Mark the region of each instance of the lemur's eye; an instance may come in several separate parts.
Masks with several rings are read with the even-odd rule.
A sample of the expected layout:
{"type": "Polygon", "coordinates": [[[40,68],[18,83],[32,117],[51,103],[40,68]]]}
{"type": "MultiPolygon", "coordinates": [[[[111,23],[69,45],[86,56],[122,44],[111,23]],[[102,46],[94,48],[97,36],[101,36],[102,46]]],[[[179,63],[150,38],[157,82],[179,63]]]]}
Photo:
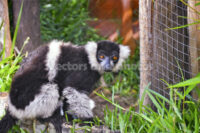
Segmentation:
{"type": "Polygon", "coordinates": [[[114,55],[113,60],[117,60],[118,58],[119,57],[115,56],[114,55]]]}
{"type": "Polygon", "coordinates": [[[105,58],[102,54],[100,57],[100,59],[104,59],[105,58]]]}

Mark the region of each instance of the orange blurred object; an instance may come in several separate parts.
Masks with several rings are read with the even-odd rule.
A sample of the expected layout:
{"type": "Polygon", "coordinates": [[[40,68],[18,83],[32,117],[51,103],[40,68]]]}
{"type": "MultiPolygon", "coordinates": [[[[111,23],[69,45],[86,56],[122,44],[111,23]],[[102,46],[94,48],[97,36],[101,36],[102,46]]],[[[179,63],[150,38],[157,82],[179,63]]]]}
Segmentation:
{"type": "Polygon", "coordinates": [[[124,45],[128,45],[131,49],[133,55],[136,47],[135,39],[139,39],[139,24],[138,20],[134,22],[132,21],[134,16],[133,15],[133,10],[138,10],[138,5],[139,1],[137,0],[90,0],[89,11],[90,9],[90,15],[95,18],[99,19],[96,21],[89,22],[90,25],[96,29],[97,29],[99,34],[103,36],[108,37],[108,39],[112,41],[116,40],[119,36],[120,35],[123,39],[123,43],[124,45]]]}

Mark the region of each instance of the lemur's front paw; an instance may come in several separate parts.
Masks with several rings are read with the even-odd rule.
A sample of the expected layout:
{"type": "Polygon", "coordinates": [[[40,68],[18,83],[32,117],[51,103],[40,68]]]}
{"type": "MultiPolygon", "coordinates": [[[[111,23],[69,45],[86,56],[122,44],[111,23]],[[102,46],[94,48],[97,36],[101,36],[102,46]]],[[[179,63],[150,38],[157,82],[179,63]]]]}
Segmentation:
{"type": "Polygon", "coordinates": [[[79,92],[75,89],[71,87],[66,87],[63,92],[63,95],[66,100],[65,101],[68,106],[67,106],[66,110],[68,114],[77,116],[80,119],[84,119],[91,118],[93,117],[93,113],[92,111],[95,106],[95,102],[91,99],[84,93],[81,93],[79,92]]]}
{"type": "Polygon", "coordinates": [[[70,110],[66,112],[71,115],[73,118],[77,118],[82,120],[86,119],[93,118],[93,114],[92,110],[88,108],[79,107],[75,108],[77,107],[71,107],[73,108],[69,109],[70,110]]]}

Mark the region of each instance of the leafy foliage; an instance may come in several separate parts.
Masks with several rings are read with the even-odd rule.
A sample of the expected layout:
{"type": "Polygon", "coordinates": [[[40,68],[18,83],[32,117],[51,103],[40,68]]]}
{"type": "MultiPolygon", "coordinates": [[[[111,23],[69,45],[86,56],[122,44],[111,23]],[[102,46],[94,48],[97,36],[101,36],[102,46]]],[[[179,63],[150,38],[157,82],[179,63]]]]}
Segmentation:
{"type": "Polygon", "coordinates": [[[2,60],[0,62],[0,69],[1,67],[0,72],[0,92],[2,92],[9,91],[10,89],[11,84],[13,75],[19,67],[18,63],[22,60],[22,57],[20,56],[15,58],[14,56],[10,56],[6,58],[2,58],[2,60]]]}
{"type": "MultiPolygon", "coordinates": [[[[6,37],[4,33],[4,42],[2,51],[0,51],[0,92],[2,92],[9,91],[11,86],[12,78],[14,74],[17,70],[19,67],[19,62],[21,62],[22,58],[21,51],[19,55],[15,56],[14,52],[15,42],[17,35],[18,30],[20,22],[21,16],[23,5],[22,5],[20,9],[19,17],[18,18],[16,28],[14,32],[13,41],[10,55],[7,57],[5,57],[5,43],[6,37]]],[[[4,23],[5,22],[1,22],[0,31],[2,27],[4,23]]],[[[25,45],[27,42],[24,43],[24,44],[25,45]]]]}
{"type": "Polygon", "coordinates": [[[95,30],[89,26],[88,27],[87,21],[91,20],[91,19],[88,14],[88,0],[42,0],[40,1],[41,7],[41,13],[40,17],[41,23],[41,28],[42,38],[44,41],[48,41],[54,39],[62,40],[66,41],[70,41],[76,44],[84,44],[88,41],[96,41],[102,39],[101,37],[97,35],[95,30]]]}

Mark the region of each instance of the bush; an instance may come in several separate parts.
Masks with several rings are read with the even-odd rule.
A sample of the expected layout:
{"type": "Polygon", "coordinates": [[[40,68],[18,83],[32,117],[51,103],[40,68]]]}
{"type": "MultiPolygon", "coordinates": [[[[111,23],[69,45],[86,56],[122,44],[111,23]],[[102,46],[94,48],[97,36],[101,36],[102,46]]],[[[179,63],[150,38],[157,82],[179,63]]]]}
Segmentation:
{"type": "Polygon", "coordinates": [[[40,1],[41,5],[41,11],[40,15],[41,25],[41,32],[43,41],[48,41],[54,39],[62,40],[66,41],[70,41],[76,44],[84,44],[88,41],[94,41],[101,40],[101,37],[97,35],[95,30],[89,26],[87,25],[87,21],[91,20],[91,19],[88,14],[88,0],[42,0],[40,1]]]}

